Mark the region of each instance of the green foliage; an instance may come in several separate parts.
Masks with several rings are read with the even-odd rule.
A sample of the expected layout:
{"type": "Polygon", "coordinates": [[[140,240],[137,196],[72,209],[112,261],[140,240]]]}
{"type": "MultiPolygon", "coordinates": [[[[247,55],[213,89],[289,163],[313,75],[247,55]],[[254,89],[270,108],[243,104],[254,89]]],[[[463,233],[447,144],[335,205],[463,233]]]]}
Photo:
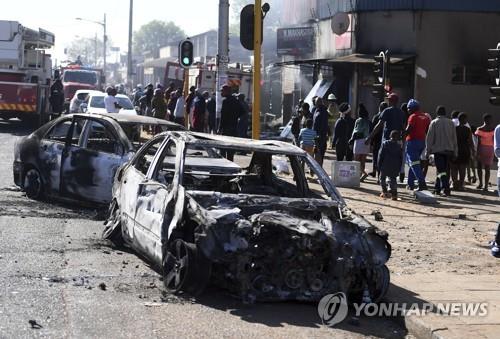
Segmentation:
{"type": "Polygon", "coordinates": [[[133,39],[133,48],[134,54],[141,54],[147,51],[152,51],[158,48],[163,47],[173,42],[176,42],[186,37],[183,30],[172,22],[165,22],[157,20],[154,20],[142,26],[138,31],[134,32],[133,39]]]}

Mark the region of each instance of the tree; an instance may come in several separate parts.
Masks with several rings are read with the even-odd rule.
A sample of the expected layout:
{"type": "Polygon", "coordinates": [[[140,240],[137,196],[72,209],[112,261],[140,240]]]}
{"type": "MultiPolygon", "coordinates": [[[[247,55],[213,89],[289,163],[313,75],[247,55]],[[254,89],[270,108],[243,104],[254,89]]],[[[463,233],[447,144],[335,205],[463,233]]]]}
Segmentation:
{"type": "MultiPolygon", "coordinates": [[[[74,61],[80,56],[82,62],[86,65],[97,65],[102,63],[103,48],[103,44],[102,39],[96,38],[84,37],[80,37],[75,40],[71,42],[69,46],[66,49],[66,54],[69,60],[74,61]]],[[[111,42],[108,37],[107,49],[109,54],[109,46],[111,46],[111,42]]]]}
{"type": "Polygon", "coordinates": [[[169,43],[176,42],[186,37],[183,30],[172,22],[165,22],[157,20],[154,20],[142,26],[138,31],[134,32],[133,41],[133,48],[134,54],[142,54],[147,51],[154,51],[159,48],[168,45],[169,43]]]}

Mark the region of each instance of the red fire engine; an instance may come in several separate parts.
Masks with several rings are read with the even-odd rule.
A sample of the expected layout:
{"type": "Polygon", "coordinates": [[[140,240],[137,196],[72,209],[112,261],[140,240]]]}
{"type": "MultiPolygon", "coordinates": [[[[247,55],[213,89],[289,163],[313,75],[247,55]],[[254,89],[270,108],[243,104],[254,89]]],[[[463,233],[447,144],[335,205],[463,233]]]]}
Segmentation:
{"type": "Polygon", "coordinates": [[[50,55],[45,50],[54,46],[55,35],[43,29],[34,30],[23,26],[17,21],[0,20],[0,117],[6,120],[17,117],[24,121],[28,121],[40,124],[48,119],[48,114],[52,64],[50,55]]]}

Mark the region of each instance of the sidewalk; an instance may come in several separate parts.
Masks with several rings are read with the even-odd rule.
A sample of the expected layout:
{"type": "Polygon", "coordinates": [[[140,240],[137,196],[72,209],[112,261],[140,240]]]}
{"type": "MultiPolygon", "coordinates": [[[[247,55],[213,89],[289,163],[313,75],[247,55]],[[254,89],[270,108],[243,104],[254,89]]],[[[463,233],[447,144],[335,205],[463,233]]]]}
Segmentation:
{"type": "Polygon", "coordinates": [[[404,320],[409,333],[419,339],[462,338],[500,338],[500,275],[461,275],[450,273],[431,273],[425,274],[421,273],[413,275],[397,275],[391,276],[391,285],[385,301],[401,303],[416,303],[420,305],[426,301],[433,304],[450,302],[461,303],[479,303],[484,302],[488,303],[488,315],[484,317],[445,316],[434,313],[429,313],[423,316],[407,315],[404,320]]]}

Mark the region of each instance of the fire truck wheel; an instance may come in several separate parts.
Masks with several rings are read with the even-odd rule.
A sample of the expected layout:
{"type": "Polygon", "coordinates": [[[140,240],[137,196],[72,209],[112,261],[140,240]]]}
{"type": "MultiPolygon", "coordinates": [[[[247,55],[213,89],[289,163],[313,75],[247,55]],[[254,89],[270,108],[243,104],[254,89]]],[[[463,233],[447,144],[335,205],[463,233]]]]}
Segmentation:
{"type": "Polygon", "coordinates": [[[39,200],[39,199],[43,198],[43,184],[41,176],[39,171],[35,168],[31,168],[26,171],[24,176],[23,183],[24,190],[28,198],[33,199],[39,200]]]}

